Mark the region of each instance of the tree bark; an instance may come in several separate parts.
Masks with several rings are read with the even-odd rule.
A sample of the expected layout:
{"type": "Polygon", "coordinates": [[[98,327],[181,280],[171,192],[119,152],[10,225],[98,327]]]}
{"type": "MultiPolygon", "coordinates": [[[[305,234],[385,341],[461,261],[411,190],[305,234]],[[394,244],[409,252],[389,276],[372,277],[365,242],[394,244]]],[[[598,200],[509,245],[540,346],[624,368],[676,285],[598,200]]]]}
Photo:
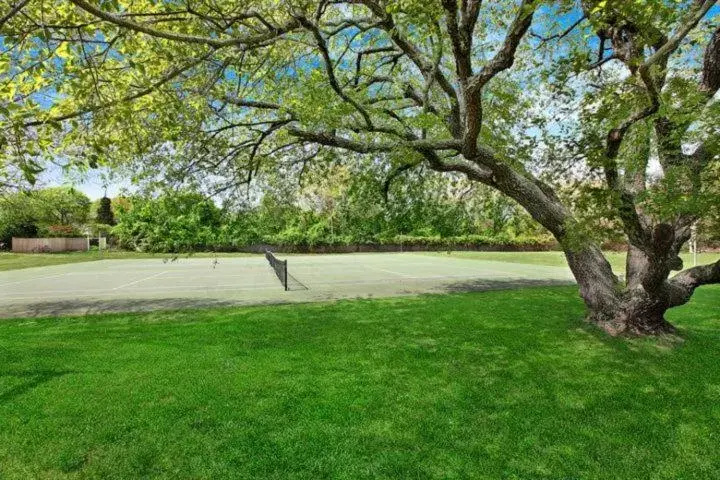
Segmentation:
{"type": "Polygon", "coordinates": [[[654,335],[675,333],[677,329],[664,318],[665,313],[669,308],[668,298],[661,296],[653,296],[649,294],[642,288],[627,289],[621,294],[618,308],[611,312],[604,312],[603,317],[598,317],[596,312],[592,312],[592,317],[598,324],[602,328],[611,335],[654,335]]]}
{"type": "Polygon", "coordinates": [[[592,322],[612,336],[623,335],[654,335],[674,333],[676,329],[664,318],[665,313],[671,306],[670,298],[663,286],[650,290],[646,289],[642,282],[653,276],[651,272],[657,268],[640,249],[631,246],[628,252],[626,269],[627,275],[624,285],[613,276],[609,277],[608,270],[612,274],[609,265],[599,250],[584,251],[580,254],[573,252],[565,252],[580,288],[580,293],[588,308],[588,321],[592,322]]]}
{"type": "Polygon", "coordinates": [[[676,262],[678,258],[674,245],[668,256],[652,258],[636,246],[630,246],[626,262],[627,277],[625,284],[617,281],[611,283],[608,275],[609,263],[606,267],[601,251],[590,248],[578,252],[565,250],[566,256],[580,288],[580,293],[588,308],[588,320],[611,335],[655,335],[676,333],[676,328],[665,319],[665,313],[670,309],[687,303],[698,286],[720,282],[720,261],[713,264],[689,268],[668,279],[669,271],[681,268],[676,262]]]}

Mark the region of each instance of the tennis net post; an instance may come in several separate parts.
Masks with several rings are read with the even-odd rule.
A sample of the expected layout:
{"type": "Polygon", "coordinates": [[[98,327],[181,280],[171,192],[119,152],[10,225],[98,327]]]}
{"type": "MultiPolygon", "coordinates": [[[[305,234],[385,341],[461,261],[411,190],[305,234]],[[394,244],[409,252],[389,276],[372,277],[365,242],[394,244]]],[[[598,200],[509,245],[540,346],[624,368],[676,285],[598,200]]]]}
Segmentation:
{"type": "Polygon", "coordinates": [[[266,258],[270,264],[279,280],[280,280],[283,286],[285,291],[288,291],[288,277],[287,260],[279,260],[270,250],[266,250],[265,254],[266,258]]]}

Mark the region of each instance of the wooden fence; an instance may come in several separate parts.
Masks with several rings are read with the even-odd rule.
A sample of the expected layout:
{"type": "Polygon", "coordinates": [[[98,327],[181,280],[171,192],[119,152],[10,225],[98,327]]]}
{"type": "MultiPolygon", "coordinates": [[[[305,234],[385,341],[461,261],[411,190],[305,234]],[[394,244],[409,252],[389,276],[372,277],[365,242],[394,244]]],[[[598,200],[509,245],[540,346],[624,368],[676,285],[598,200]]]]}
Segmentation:
{"type": "Polygon", "coordinates": [[[85,251],[89,250],[89,240],[86,238],[16,238],[12,237],[12,251],[16,253],[49,253],[69,251],[85,251]]]}

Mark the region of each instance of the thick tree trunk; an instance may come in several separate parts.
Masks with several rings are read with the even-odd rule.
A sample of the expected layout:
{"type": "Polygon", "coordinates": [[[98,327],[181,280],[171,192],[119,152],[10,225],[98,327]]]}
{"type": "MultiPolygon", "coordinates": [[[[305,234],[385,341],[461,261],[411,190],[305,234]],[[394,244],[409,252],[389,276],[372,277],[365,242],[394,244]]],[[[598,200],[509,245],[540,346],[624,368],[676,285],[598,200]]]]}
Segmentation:
{"type": "Polygon", "coordinates": [[[636,245],[630,247],[627,264],[628,282],[619,281],[598,245],[574,231],[575,223],[570,213],[552,189],[503,163],[479,155],[466,159],[488,168],[491,175],[480,180],[514,199],[527,210],[532,217],[551,232],[563,247],[567,261],[579,286],[580,294],[588,308],[588,320],[612,335],[655,335],[675,332],[675,328],[665,320],[664,315],[668,309],[687,302],[697,286],[711,282],[720,283],[720,266],[688,270],[677,276],[678,280],[668,281],[669,272],[683,267],[677,253],[687,238],[689,223],[675,226],[662,222],[651,229],[638,223],[639,230],[633,239],[636,245]]]}
{"type": "Polygon", "coordinates": [[[565,248],[565,254],[571,269],[579,285],[580,293],[588,309],[587,319],[611,335],[655,335],[673,333],[677,330],[663,318],[666,311],[673,306],[669,295],[661,288],[653,289],[650,294],[643,285],[643,281],[654,276],[655,266],[640,250],[632,248],[628,253],[627,268],[627,283],[620,282],[613,273],[611,267],[598,247],[594,245],[586,245],[581,248],[565,248]]]}
{"type": "Polygon", "coordinates": [[[611,335],[654,335],[674,333],[676,329],[664,317],[665,313],[669,307],[667,299],[650,296],[641,288],[627,290],[621,293],[617,306],[613,309],[591,309],[587,318],[611,335]]]}
{"type": "Polygon", "coordinates": [[[641,287],[642,277],[649,267],[649,262],[647,256],[639,249],[632,245],[628,245],[628,250],[626,260],[626,286],[630,289],[641,287]]]}
{"type": "Polygon", "coordinates": [[[591,311],[607,312],[616,310],[620,302],[618,292],[620,287],[618,279],[614,274],[609,263],[598,246],[590,244],[579,247],[565,247],[564,251],[566,258],[580,289],[580,295],[591,311]]]}
{"type": "Polygon", "coordinates": [[[628,279],[624,284],[617,280],[599,248],[591,244],[580,249],[565,249],[566,256],[580,288],[580,293],[588,308],[588,320],[612,335],[655,335],[675,333],[677,329],[665,319],[664,315],[670,309],[687,303],[697,288],[703,285],[720,283],[720,261],[687,269],[670,278],[668,276],[671,269],[675,270],[679,259],[674,248],[665,259],[650,257],[638,249],[631,247],[628,253],[627,265],[628,279]]]}

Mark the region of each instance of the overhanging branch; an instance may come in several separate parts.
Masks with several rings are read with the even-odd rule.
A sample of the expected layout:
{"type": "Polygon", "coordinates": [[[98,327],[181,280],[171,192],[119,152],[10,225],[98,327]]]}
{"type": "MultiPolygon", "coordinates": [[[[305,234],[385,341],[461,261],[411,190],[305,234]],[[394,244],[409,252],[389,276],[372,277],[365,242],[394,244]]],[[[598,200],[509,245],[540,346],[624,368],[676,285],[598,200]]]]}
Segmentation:
{"type": "Polygon", "coordinates": [[[448,150],[458,152],[461,148],[461,144],[456,140],[413,140],[394,142],[360,141],[342,137],[330,132],[316,132],[304,130],[294,125],[289,125],[286,130],[292,135],[307,141],[327,146],[339,148],[359,153],[390,152],[403,147],[418,150],[427,150],[444,151],[448,150]]]}
{"type": "Polygon", "coordinates": [[[283,25],[270,30],[265,33],[243,37],[223,39],[164,31],[149,27],[144,24],[140,24],[120,15],[105,11],[84,0],[69,0],[78,7],[96,17],[126,29],[146,34],[155,37],[178,42],[207,45],[216,48],[221,48],[231,46],[246,46],[259,44],[278,37],[298,27],[299,23],[294,19],[289,20],[283,25]]]}
{"type": "Polygon", "coordinates": [[[29,127],[61,122],[67,120],[79,117],[86,114],[101,111],[124,103],[128,103],[153,93],[163,85],[176,78],[184,72],[198,65],[203,61],[211,57],[214,51],[210,51],[204,55],[180,67],[173,69],[167,73],[158,80],[148,87],[135,93],[116,100],[99,105],[89,107],[65,114],[50,117],[40,120],[29,121],[24,123],[22,127],[29,127]]]}
{"type": "Polygon", "coordinates": [[[30,0],[22,0],[11,8],[9,12],[0,18],[0,28],[2,28],[5,23],[22,10],[24,6],[28,4],[30,0]]]}

